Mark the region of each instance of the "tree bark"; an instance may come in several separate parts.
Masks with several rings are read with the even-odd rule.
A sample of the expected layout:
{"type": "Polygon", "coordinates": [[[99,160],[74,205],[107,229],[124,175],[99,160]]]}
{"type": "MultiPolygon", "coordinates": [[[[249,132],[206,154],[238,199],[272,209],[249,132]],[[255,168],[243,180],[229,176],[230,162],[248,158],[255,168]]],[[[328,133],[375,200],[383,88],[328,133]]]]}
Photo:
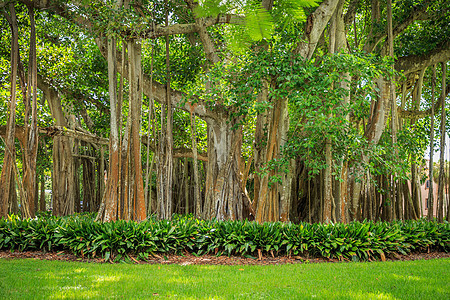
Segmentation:
{"type": "Polygon", "coordinates": [[[39,209],[39,211],[44,212],[46,211],[46,207],[45,190],[45,176],[42,172],[41,176],[40,187],[39,209]]]}
{"type": "Polygon", "coordinates": [[[111,38],[108,41],[108,71],[109,87],[110,109],[110,125],[111,129],[110,133],[109,160],[109,166],[108,179],[106,185],[105,193],[103,194],[101,207],[103,210],[99,211],[97,218],[105,222],[114,221],[118,219],[120,201],[121,199],[119,191],[119,177],[121,173],[119,169],[120,167],[120,156],[118,121],[117,119],[118,113],[117,94],[116,62],[116,43],[115,39],[111,38]]]}
{"type": "Polygon", "coordinates": [[[14,3],[10,3],[10,16],[5,13],[4,14],[8,21],[9,22],[12,34],[11,43],[11,70],[9,112],[7,122],[7,129],[5,141],[5,151],[2,171],[0,177],[0,217],[6,217],[8,213],[9,201],[10,197],[11,181],[14,176],[14,170],[13,163],[15,166],[15,147],[14,143],[15,139],[16,100],[16,88],[18,65],[19,50],[18,39],[18,29],[15,10],[14,3]]]}
{"type": "Polygon", "coordinates": [[[37,109],[37,68],[36,45],[36,33],[35,26],[34,9],[31,5],[27,5],[30,22],[30,41],[29,66],[27,88],[27,94],[24,98],[26,102],[25,123],[25,136],[26,140],[23,144],[23,183],[26,199],[22,199],[22,208],[25,213],[24,217],[34,217],[35,213],[34,207],[37,195],[35,190],[36,180],[36,162],[38,146],[37,109]],[[29,112],[31,109],[31,120],[29,120],[29,112]]]}
{"type": "Polygon", "coordinates": [[[198,161],[197,140],[197,136],[195,122],[195,115],[191,111],[190,118],[191,138],[193,154],[193,164],[194,186],[194,194],[195,216],[199,219],[202,215],[202,200],[200,197],[199,175],[198,172],[198,161]]]}
{"type": "MultiPolygon", "coordinates": [[[[173,211],[172,207],[173,195],[173,131],[173,113],[171,97],[170,76],[169,36],[166,36],[165,40],[166,62],[166,85],[165,102],[161,107],[161,133],[159,142],[158,163],[159,172],[158,179],[158,188],[157,192],[158,198],[158,217],[161,219],[171,219],[173,211]]],[[[167,0],[164,3],[165,11],[165,21],[167,27],[168,25],[168,3],[167,0]]]]}
{"type": "MultiPolygon", "coordinates": [[[[154,120],[154,107],[153,94],[152,89],[150,92],[148,108],[149,108],[148,117],[148,123],[147,142],[146,168],[145,185],[144,192],[146,199],[147,213],[151,213],[151,183],[152,171],[155,157],[153,153],[152,156],[151,164],[149,164],[150,158],[150,150],[151,146],[150,137],[150,124],[152,124],[155,129],[154,120]]],[[[154,47],[152,44],[151,48],[150,79],[150,85],[154,84],[153,83],[153,75],[154,53],[154,47]]]]}
{"type": "Polygon", "coordinates": [[[321,5],[307,18],[305,32],[303,38],[303,42],[299,44],[295,51],[299,55],[306,59],[310,59],[312,56],[318,44],[320,38],[324,30],[335,11],[336,8],[340,0],[326,0],[321,3],[321,5]]]}
{"type": "Polygon", "coordinates": [[[433,176],[433,170],[434,142],[434,98],[436,82],[436,66],[433,66],[433,72],[431,86],[432,86],[431,91],[431,113],[430,136],[430,149],[429,172],[428,178],[429,182],[428,205],[428,219],[430,222],[433,218],[434,210],[434,190],[433,185],[434,187],[433,176]]]}
{"type": "MultiPolygon", "coordinates": [[[[398,158],[397,137],[397,108],[395,88],[395,83],[393,77],[389,81],[389,98],[391,105],[391,138],[392,148],[394,153],[394,157],[398,158]]],[[[387,12],[388,26],[387,30],[388,34],[388,54],[394,61],[394,42],[393,31],[392,0],[387,0],[387,12]]],[[[396,175],[395,173],[390,176],[391,195],[390,208],[389,206],[391,219],[397,217],[396,210],[396,186],[397,188],[396,179],[396,175]]],[[[391,67],[394,68],[394,66],[391,67]]]]}
{"type": "Polygon", "coordinates": [[[215,120],[209,120],[208,125],[208,160],[206,170],[205,195],[205,201],[203,209],[203,216],[205,219],[232,220],[243,218],[243,202],[249,200],[245,198],[241,182],[243,172],[239,169],[241,156],[242,128],[234,129],[232,126],[236,124],[236,120],[230,121],[226,115],[221,115],[215,120]]]}
{"type": "MultiPolygon", "coordinates": [[[[437,216],[438,222],[443,222],[444,218],[444,207],[445,197],[444,193],[445,179],[445,146],[446,142],[445,139],[446,133],[445,122],[446,118],[445,101],[442,101],[441,112],[441,125],[440,132],[441,136],[440,143],[440,166],[438,186],[438,199],[437,216]]],[[[445,97],[446,75],[446,63],[442,63],[442,91],[441,96],[443,100],[445,97]]],[[[449,198],[446,202],[448,203],[449,198]]]]}
{"type": "MultiPolygon", "coordinates": [[[[256,215],[255,220],[260,223],[278,221],[289,221],[289,215],[290,187],[291,176],[287,175],[280,175],[284,177],[281,183],[270,183],[272,177],[279,174],[273,170],[267,170],[261,175],[255,173],[255,177],[259,177],[254,183],[260,182],[257,189],[258,195],[254,203],[256,215]],[[282,197],[284,197],[284,204],[281,203],[282,197]],[[280,208],[284,212],[282,217],[280,208]]],[[[267,168],[271,161],[279,157],[281,148],[286,140],[289,124],[287,103],[288,99],[274,99],[273,109],[269,111],[268,120],[268,128],[267,135],[263,141],[264,146],[262,155],[255,156],[255,162],[257,166],[267,168]]],[[[261,172],[264,170],[260,169],[255,172],[261,172]]]]}
{"type": "Polygon", "coordinates": [[[132,201],[134,212],[134,219],[138,221],[142,221],[146,219],[146,213],[143,181],[140,142],[140,138],[139,134],[141,126],[141,116],[142,94],[141,59],[141,41],[133,41],[128,44],[129,61],[130,65],[129,72],[129,94],[130,110],[128,120],[131,124],[130,139],[129,138],[131,155],[129,164],[131,168],[130,194],[132,201]]]}

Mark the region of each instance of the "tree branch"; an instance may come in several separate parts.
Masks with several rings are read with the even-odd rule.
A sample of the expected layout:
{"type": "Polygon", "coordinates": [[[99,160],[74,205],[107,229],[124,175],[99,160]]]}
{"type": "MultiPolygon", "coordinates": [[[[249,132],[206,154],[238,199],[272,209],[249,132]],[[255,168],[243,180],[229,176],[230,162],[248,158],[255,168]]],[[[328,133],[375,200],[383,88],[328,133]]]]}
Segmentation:
{"type": "MultiPolygon", "coordinates": [[[[109,139],[97,136],[89,133],[76,130],[69,129],[65,127],[61,126],[51,126],[46,128],[38,127],[38,133],[46,135],[50,137],[53,137],[57,135],[69,136],[77,139],[83,141],[90,143],[104,145],[109,145],[109,139]]],[[[25,131],[25,127],[16,125],[16,137],[20,138],[24,135],[25,131]]],[[[6,126],[1,125],[0,128],[0,136],[5,136],[6,132],[6,126]]]]}
{"type": "MultiPolygon", "coordinates": [[[[201,18],[200,24],[194,23],[180,24],[176,24],[168,26],[159,25],[151,23],[148,24],[144,23],[140,25],[146,30],[142,30],[137,33],[131,28],[127,28],[120,33],[123,38],[150,38],[152,39],[164,36],[171,35],[194,33],[198,31],[198,24],[204,28],[219,24],[243,24],[245,20],[244,16],[232,14],[221,14],[216,17],[201,18]]],[[[31,2],[35,9],[50,9],[67,18],[69,15],[70,9],[55,1],[43,0],[31,2]]],[[[85,24],[89,23],[89,20],[80,16],[77,16],[75,21],[79,24],[87,25],[85,24]]],[[[19,0],[24,3],[30,3],[26,0],[19,0]]],[[[71,18],[73,21],[73,16],[71,18]]]]}
{"type": "MultiPolygon", "coordinates": [[[[185,157],[190,158],[194,158],[193,152],[192,149],[181,147],[183,148],[174,148],[173,151],[174,155],[172,156],[175,158],[183,158],[185,157]]],[[[141,141],[143,145],[147,146],[149,145],[151,151],[154,152],[157,150],[154,147],[154,141],[150,140],[148,136],[144,135],[141,136],[141,141]]],[[[208,155],[200,152],[198,153],[197,154],[197,159],[203,161],[208,161],[208,155]]]]}
{"type": "Polygon", "coordinates": [[[324,0],[321,4],[312,14],[308,16],[306,23],[304,38],[305,42],[300,43],[296,48],[295,53],[301,56],[306,59],[310,59],[312,56],[315,50],[319,40],[325,28],[332,16],[340,0],[324,0]]]}
{"type": "MultiPolygon", "coordinates": [[[[406,110],[399,108],[398,107],[398,112],[402,118],[416,118],[418,119],[423,118],[431,114],[431,107],[428,109],[423,111],[421,110],[406,110]]],[[[450,92],[450,83],[448,84],[447,84],[444,97],[441,95],[438,100],[434,105],[434,110],[437,114],[442,104],[442,103],[450,92]]]]}
{"type": "MultiPolygon", "coordinates": [[[[62,126],[50,126],[52,127],[41,128],[43,127],[38,128],[38,132],[53,138],[53,137],[58,135],[63,136],[67,136],[86,142],[93,144],[100,145],[109,145],[109,139],[97,136],[86,132],[82,132],[77,130],[73,130],[66,128],[62,126]]],[[[174,158],[193,158],[193,153],[191,149],[185,148],[175,148],[174,151],[174,158]]],[[[17,139],[22,139],[25,134],[25,127],[16,125],[15,128],[15,134],[17,139]]],[[[198,160],[208,162],[208,157],[203,153],[198,153],[198,160]]],[[[0,127],[0,136],[6,136],[6,126],[2,125],[0,127]]],[[[143,144],[148,145],[147,136],[141,136],[141,140],[143,144]]],[[[155,150],[151,145],[150,148],[154,153],[155,150]]]]}
{"type": "Polygon", "coordinates": [[[436,49],[426,54],[422,55],[412,55],[399,58],[395,63],[395,69],[400,72],[403,72],[404,75],[422,70],[424,68],[431,65],[450,60],[450,41],[446,41],[443,45],[436,49]]]}
{"type": "MultiPolygon", "coordinates": [[[[207,27],[204,25],[206,25],[205,18],[195,18],[195,28],[198,33],[204,49],[207,59],[214,64],[218,63],[220,61],[219,57],[216,52],[216,50],[214,44],[207,31],[207,27]]],[[[198,5],[198,3],[193,1],[194,0],[185,0],[185,1],[190,9],[194,12],[194,10],[198,5]]]]}
{"type": "MultiPolygon", "coordinates": [[[[210,118],[214,119],[217,118],[216,113],[209,109],[207,109],[205,104],[194,96],[192,100],[185,100],[186,95],[178,90],[171,89],[171,97],[170,97],[173,107],[181,109],[188,112],[194,112],[198,116],[204,119],[210,118]]],[[[150,85],[150,76],[147,74],[143,74],[143,90],[144,94],[148,97],[153,96],[154,100],[160,103],[166,103],[166,86],[153,80],[153,86],[150,85]],[[153,89],[153,93],[151,95],[151,88],[153,89]]],[[[103,56],[106,57],[106,39],[98,38],[97,37],[96,42],[103,56]]],[[[121,55],[116,55],[117,63],[117,68],[119,72],[122,70],[122,66],[121,55]]],[[[125,72],[127,75],[127,67],[125,64],[125,72]]]]}
{"type": "Polygon", "coordinates": [[[121,33],[123,37],[134,38],[142,37],[143,38],[150,38],[152,39],[160,37],[169,35],[186,34],[198,32],[198,27],[202,28],[206,28],[214,25],[221,24],[244,24],[244,17],[242,16],[230,14],[220,15],[216,17],[212,17],[204,18],[197,19],[196,23],[178,24],[167,26],[155,25],[149,24],[145,25],[148,29],[140,32],[138,36],[129,29],[121,33]]]}
{"type": "Polygon", "coordinates": [[[360,0],[352,0],[349,5],[346,13],[344,17],[344,22],[345,24],[349,24],[353,22],[355,18],[356,14],[356,11],[360,3],[360,0]]]}
{"type": "MultiPolygon", "coordinates": [[[[215,119],[218,115],[210,109],[207,109],[205,105],[198,99],[194,99],[191,101],[184,101],[185,93],[171,89],[171,98],[173,106],[189,112],[193,112],[202,119],[209,118],[215,119]]],[[[86,29],[91,29],[92,25],[89,20],[82,16],[78,15],[74,16],[68,13],[68,8],[63,6],[59,3],[54,5],[51,5],[50,1],[43,0],[39,1],[34,1],[35,7],[48,9],[52,9],[54,12],[86,29]]],[[[150,89],[153,88],[153,96],[155,100],[161,103],[165,102],[166,89],[165,86],[153,80],[153,84],[151,88],[150,83],[150,77],[146,74],[144,74],[143,79],[144,80],[143,91],[146,96],[150,96],[150,89]]],[[[227,22],[237,24],[243,20],[242,17],[230,15],[221,15],[216,18],[205,18],[203,22],[207,26],[227,22]]],[[[96,42],[104,58],[106,58],[106,44],[104,38],[97,38],[96,42]]],[[[121,65],[120,55],[117,55],[118,61],[118,70],[122,70],[121,65]]],[[[190,24],[196,26],[198,24],[190,24]]]]}
{"type": "MultiPolygon", "coordinates": [[[[400,23],[396,22],[393,29],[393,36],[394,38],[401,33],[410,25],[417,20],[422,19],[426,15],[426,11],[431,1],[424,1],[423,6],[419,9],[413,8],[409,16],[404,20],[400,23]]],[[[374,36],[369,36],[367,40],[365,47],[364,45],[364,50],[368,53],[372,52],[375,47],[384,39],[387,37],[387,31],[385,30],[374,36]]]]}

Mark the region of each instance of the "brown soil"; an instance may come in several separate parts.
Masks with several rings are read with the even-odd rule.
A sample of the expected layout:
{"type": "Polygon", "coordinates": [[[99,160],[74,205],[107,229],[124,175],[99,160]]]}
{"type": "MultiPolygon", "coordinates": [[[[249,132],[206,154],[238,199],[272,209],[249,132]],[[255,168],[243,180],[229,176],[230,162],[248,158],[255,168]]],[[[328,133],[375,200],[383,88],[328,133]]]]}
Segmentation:
{"type": "MultiPolygon", "coordinates": [[[[149,258],[146,262],[138,260],[134,257],[129,258],[136,264],[159,264],[198,265],[271,265],[286,264],[309,263],[327,263],[340,262],[336,259],[314,258],[309,258],[297,256],[293,257],[281,256],[277,257],[267,256],[261,256],[260,259],[256,258],[247,258],[235,256],[230,257],[226,256],[205,255],[198,257],[191,254],[181,255],[170,255],[156,255],[149,258]]],[[[7,259],[21,259],[30,258],[44,260],[74,261],[77,262],[101,263],[112,262],[99,258],[81,258],[65,251],[55,252],[29,251],[20,252],[0,251],[0,258],[7,259]]],[[[428,253],[412,253],[408,255],[404,255],[396,254],[387,256],[381,260],[396,261],[419,260],[450,258],[450,253],[433,251],[428,253]]]]}

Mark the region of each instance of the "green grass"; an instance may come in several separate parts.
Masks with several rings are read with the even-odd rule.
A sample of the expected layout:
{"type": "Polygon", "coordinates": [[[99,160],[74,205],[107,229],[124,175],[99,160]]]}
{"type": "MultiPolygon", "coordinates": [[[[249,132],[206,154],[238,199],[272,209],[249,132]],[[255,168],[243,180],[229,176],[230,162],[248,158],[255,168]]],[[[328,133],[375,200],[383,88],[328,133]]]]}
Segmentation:
{"type": "Polygon", "coordinates": [[[450,299],[450,259],[431,260],[425,261],[313,264],[258,266],[206,266],[103,264],[32,260],[10,260],[0,259],[0,299],[118,298],[131,299],[162,298],[201,299],[450,299]]]}

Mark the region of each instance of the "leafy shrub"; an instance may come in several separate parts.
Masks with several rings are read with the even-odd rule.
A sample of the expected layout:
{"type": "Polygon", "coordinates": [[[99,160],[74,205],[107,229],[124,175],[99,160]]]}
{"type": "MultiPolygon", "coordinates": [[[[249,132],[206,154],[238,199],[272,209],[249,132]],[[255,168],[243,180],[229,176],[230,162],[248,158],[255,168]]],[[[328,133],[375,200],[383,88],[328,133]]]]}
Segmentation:
{"type": "Polygon", "coordinates": [[[247,221],[209,221],[199,220],[192,217],[174,216],[173,220],[156,220],[152,219],[139,223],[131,221],[119,221],[107,223],[94,222],[93,215],[77,215],[66,217],[57,217],[42,215],[33,219],[21,220],[18,216],[12,215],[0,220],[0,249],[15,251],[36,250],[51,251],[68,250],[77,255],[89,257],[99,257],[118,260],[129,255],[135,255],[140,259],[145,259],[156,253],[180,253],[187,252],[197,255],[205,254],[254,256],[259,252],[272,255],[300,255],[341,259],[346,260],[363,260],[376,259],[387,254],[394,253],[406,254],[412,251],[426,251],[433,249],[448,251],[450,239],[450,223],[429,222],[424,220],[399,222],[354,222],[347,224],[315,224],[269,223],[259,224],[247,221]]]}

